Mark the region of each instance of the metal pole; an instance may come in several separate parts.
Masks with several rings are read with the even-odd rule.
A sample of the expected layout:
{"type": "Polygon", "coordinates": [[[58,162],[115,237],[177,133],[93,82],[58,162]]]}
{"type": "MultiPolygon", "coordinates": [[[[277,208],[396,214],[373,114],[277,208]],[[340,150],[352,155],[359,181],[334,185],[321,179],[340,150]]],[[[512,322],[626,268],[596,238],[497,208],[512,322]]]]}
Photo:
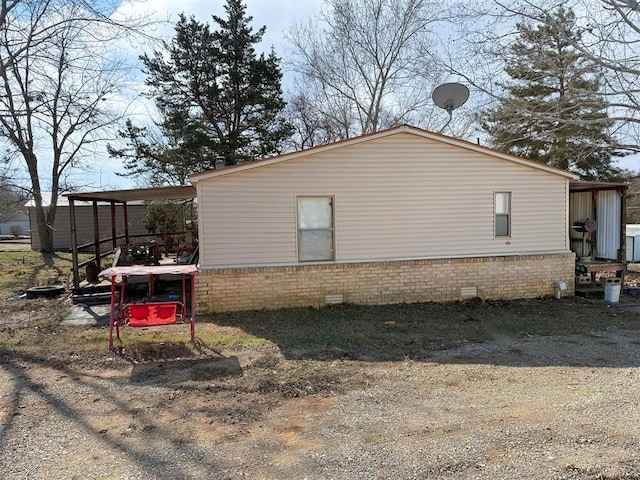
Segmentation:
{"type": "Polygon", "coordinates": [[[71,235],[72,257],[72,265],[73,281],[73,285],[75,289],[79,288],[80,279],[79,276],[77,241],[76,222],[74,200],[73,198],[69,197],[69,207],[71,235]]]}
{"type": "Polygon", "coordinates": [[[115,281],[115,277],[113,274],[111,277],[111,299],[110,320],[109,343],[109,350],[113,350],[113,332],[115,320],[115,302],[116,294],[115,281]]]}
{"type": "Polygon", "coordinates": [[[92,205],[93,215],[94,234],[95,256],[95,261],[99,271],[101,270],[100,247],[100,234],[99,225],[98,210],[97,201],[94,200],[92,205]]]}
{"type": "Polygon", "coordinates": [[[191,343],[195,345],[195,304],[196,306],[195,299],[195,274],[191,274],[191,312],[190,321],[191,339],[191,343]]]}
{"type": "Polygon", "coordinates": [[[115,213],[116,215],[115,206],[115,202],[111,201],[110,207],[111,219],[111,223],[112,245],[112,250],[113,248],[114,252],[117,246],[117,238],[116,240],[117,233],[116,228],[115,213]]]}
{"type": "Polygon", "coordinates": [[[182,310],[183,322],[186,321],[186,309],[187,305],[186,286],[186,278],[184,273],[181,275],[182,279],[182,310]]]}

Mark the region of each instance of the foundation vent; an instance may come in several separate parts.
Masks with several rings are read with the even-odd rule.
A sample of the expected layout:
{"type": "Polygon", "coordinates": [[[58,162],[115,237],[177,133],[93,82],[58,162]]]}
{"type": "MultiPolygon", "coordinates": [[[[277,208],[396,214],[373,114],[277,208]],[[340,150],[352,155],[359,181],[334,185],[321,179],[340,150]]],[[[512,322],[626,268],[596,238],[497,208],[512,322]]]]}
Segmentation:
{"type": "Polygon", "coordinates": [[[471,286],[473,287],[461,287],[460,294],[461,298],[464,299],[476,298],[478,295],[478,290],[476,286],[471,286]]]}
{"type": "Polygon", "coordinates": [[[342,294],[327,294],[325,298],[325,303],[328,304],[340,304],[344,303],[344,295],[342,294]]]}

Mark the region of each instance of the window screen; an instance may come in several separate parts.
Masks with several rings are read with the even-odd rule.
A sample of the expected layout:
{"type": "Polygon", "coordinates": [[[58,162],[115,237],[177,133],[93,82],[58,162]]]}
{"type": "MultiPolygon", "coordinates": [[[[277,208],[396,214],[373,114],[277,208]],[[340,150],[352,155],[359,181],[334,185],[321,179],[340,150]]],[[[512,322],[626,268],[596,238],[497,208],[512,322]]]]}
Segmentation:
{"type": "Polygon", "coordinates": [[[332,197],[298,197],[297,202],[298,244],[298,257],[300,261],[315,261],[334,260],[333,247],[333,201],[332,197]]]}
{"type": "Polygon", "coordinates": [[[511,192],[495,192],[495,236],[498,237],[510,236],[510,218],[511,196],[511,192]]]}

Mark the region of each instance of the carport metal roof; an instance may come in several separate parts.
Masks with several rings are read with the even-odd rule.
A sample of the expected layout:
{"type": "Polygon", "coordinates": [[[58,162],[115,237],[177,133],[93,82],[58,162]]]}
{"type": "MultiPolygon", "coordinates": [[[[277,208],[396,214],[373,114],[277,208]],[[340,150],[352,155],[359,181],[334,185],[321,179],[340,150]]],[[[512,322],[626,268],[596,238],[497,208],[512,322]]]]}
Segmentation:
{"type": "Polygon", "coordinates": [[[585,181],[581,180],[574,180],[570,182],[570,192],[591,191],[610,190],[614,190],[625,191],[628,187],[628,183],[616,182],[585,181]]]}
{"type": "Polygon", "coordinates": [[[76,234],[75,201],[88,202],[93,202],[93,212],[95,260],[99,271],[101,255],[100,244],[105,241],[111,241],[112,249],[116,250],[116,240],[122,236],[128,244],[129,240],[127,213],[127,203],[137,201],[178,200],[191,200],[196,198],[196,189],[192,186],[173,186],[167,187],[89,192],[71,192],[62,195],[69,200],[70,215],[73,273],[74,288],[79,288],[79,268],[83,265],[78,262],[78,248],[76,234]],[[104,202],[111,204],[111,239],[100,240],[97,203],[104,202]],[[124,235],[118,236],[116,231],[115,212],[115,204],[121,204],[123,209],[124,225],[124,235]]]}
{"type": "Polygon", "coordinates": [[[133,189],[90,192],[78,192],[66,193],[63,195],[71,200],[88,201],[94,201],[123,203],[142,200],[152,201],[157,200],[191,199],[196,197],[196,191],[194,187],[190,186],[176,186],[152,188],[133,189]]]}

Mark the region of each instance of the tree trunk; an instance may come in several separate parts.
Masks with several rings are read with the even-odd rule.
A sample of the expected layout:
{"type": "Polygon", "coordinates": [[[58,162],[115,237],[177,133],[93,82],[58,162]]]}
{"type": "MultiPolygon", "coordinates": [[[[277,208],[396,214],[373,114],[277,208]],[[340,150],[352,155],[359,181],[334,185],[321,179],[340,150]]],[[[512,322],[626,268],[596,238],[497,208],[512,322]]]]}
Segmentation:
{"type": "Polygon", "coordinates": [[[53,227],[48,223],[45,209],[42,204],[42,199],[41,194],[34,194],[35,208],[35,215],[38,234],[40,242],[40,252],[51,253],[54,251],[53,240],[53,227]]]}
{"type": "MultiPolygon", "coordinates": [[[[40,252],[51,253],[54,251],[53,238],[53,218],[45,212],[43,204],[42,194],[36,168],[37,162],[35,155],[29,157],[30,161],[28,164],[31,174],[33,192],[33,197],[35,205],[35,213],[36,223],[40,244],[40,252]]],[[[55,218],[55,210],[53,215],[55,218]]]]}

